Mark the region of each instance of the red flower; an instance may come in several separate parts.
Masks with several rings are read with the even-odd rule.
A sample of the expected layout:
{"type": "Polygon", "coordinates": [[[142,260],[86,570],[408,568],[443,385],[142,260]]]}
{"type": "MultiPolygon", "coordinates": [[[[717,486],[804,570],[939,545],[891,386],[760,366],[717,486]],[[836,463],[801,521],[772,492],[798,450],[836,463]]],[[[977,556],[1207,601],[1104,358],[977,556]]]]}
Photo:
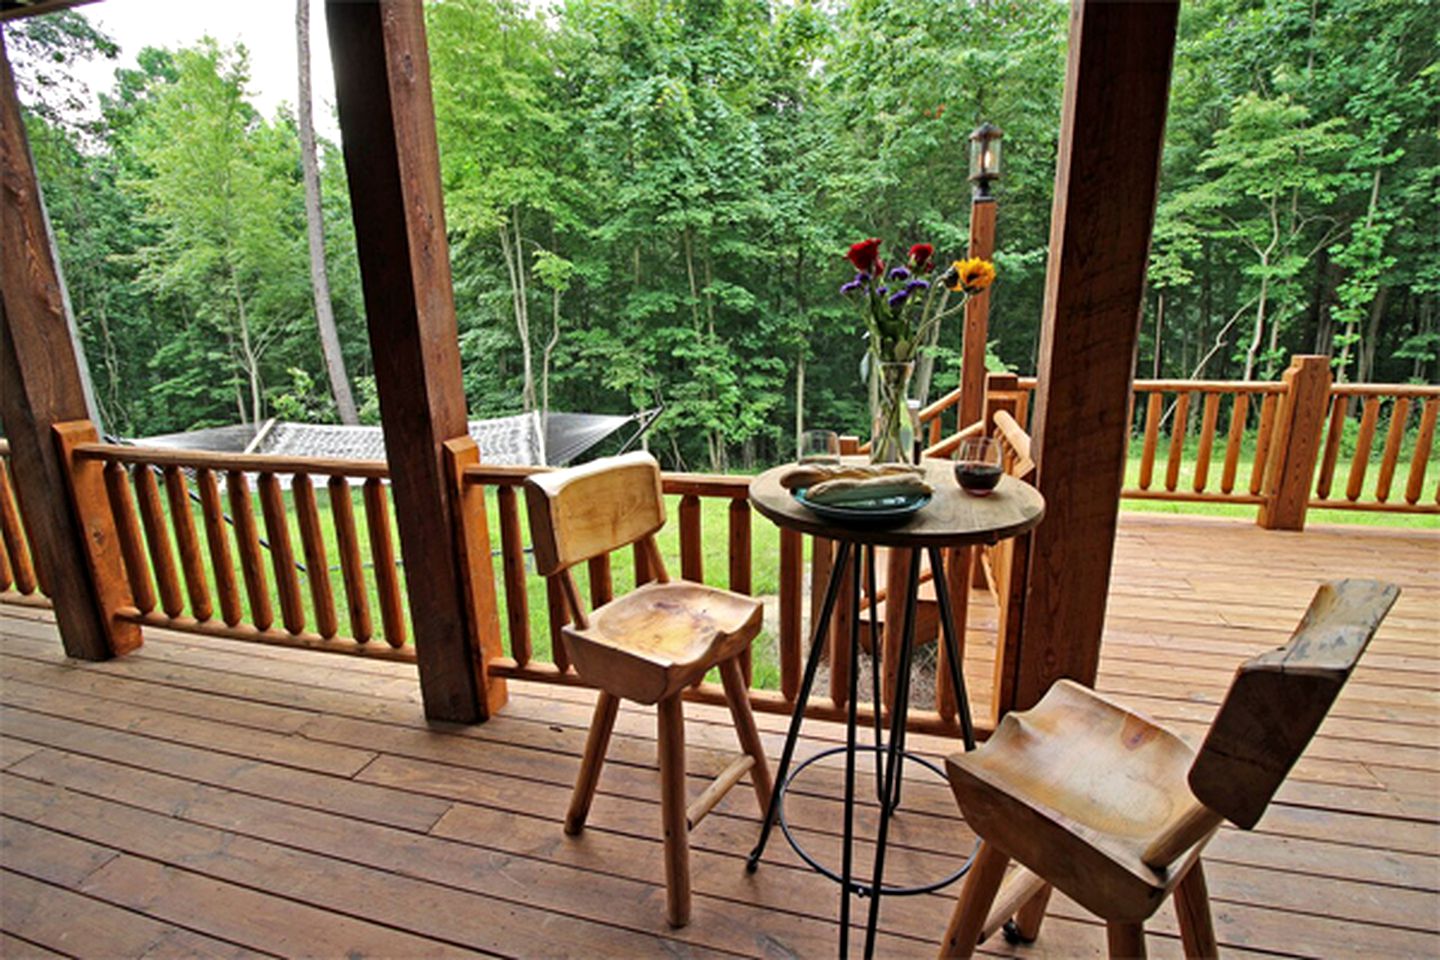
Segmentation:
{"type": "Polygon", "coordinates": [[[847,259],[853,264],[857,271],[875,276],[879,273],[880,267],[878,250],[882,241],[878,238],[870,238],[852,245],[846,255],[847,259]]]}
{"type": "Polygon", "coordinates": [[[909,261],[911,268],[919,272],[928,272],[934,268],[933,260],[934,248],[932,244],[926,243],[918,243],[909,248],[909,261]]]}

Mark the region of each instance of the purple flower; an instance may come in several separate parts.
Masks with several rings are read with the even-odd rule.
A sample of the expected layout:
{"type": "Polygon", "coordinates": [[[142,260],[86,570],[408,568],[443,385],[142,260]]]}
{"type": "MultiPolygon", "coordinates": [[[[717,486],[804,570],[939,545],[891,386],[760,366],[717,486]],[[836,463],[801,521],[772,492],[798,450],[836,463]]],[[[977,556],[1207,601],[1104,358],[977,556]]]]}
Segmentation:
{"type": "Polygon", "coordinates": [[[862,285],[870,281],[871,277],[869,273],[861,271],[854,276],[853,281],[858,285],[862,285]]]}
{"type": "Polygon", "coordinates": [[[906,291],[923,290],[928,289],[930,285],[928,281],[921,279],[916,279],[909,282],[906,286],[906,291]]]}
{"type": "Polygon", "coordinates": [[[839,291],[842,294],[846,295],[856,292],[861,286],[861,282],[853,280],[840,286],[839,291]]]}
{"type": "Polygon", "coordinates": [[[891,307],[899,307],[909,296],[910,290],[908,288],[900,290],[893,295],[889,297],[888,302],[891,307]]]}
{"type": "Polygon", "coordinates": [[[909,270],[903,266],[896,266],[889,271],[889,278],[893,280],[901,280],[909,278],[911,274],[909,270]]]}
{"type": "Polygon", "coordinates": [[[888,292],[888,288],[885,286],[881,286],[876,289],[875,293],[880,296],[885,296],[888,292]]]}

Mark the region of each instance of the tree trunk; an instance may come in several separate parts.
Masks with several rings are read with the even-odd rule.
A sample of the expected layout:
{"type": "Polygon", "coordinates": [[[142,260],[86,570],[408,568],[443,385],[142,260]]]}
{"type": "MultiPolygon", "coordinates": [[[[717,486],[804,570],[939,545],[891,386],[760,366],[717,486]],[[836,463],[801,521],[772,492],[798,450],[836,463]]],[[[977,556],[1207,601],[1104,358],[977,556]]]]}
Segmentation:
{"type": "Polygon", "coordinates": [[[1161,379],[1162,361],[1162,353],[1161,340],[1163,332],[1163,328],[1165,305],[1165,297],[1163,291],[1157,293],[1157,301],[1154,331],[1154,344],[1152,370],[1152,378],[1161,379]]]}
{"type": "Polygon", "coordinates": [[[522,410],[527,413],[535,409],[536,403],[532,348],[528,322],[528,306],[523,279],[524,267],[521,235],[519,225],[518,210],[513,210],[514,235],[512,240],[510,223],[503,223],[498,227],[502,254],[510,281],[516,328],[522,355],[522,410]]]}
{"type": "Polygon", "coordinates": [[[309,33],[309,0],[297,0],[296,13],[299,88],[298,117],[305,197],[311,280],[321,347],[331,391],[341,423],[349,425],[358,425],[359,419],[349,382],[334,317],[326,267],[323,220],[312,102],[309,33]]]}
{"type": "Polygon", "coordinates": [[[1374,382],[1374,363],[1378,345],[1380,324],[1384,314],[1389,291],[1388,287],[1380,286],[1372,302],[1365,335],[1361,343],[1357,376],[1358,381],[1363,383],[1374,382]]]}
{"type": "Polygon", "coordinates": [[[802,439],[805,426],[804,413],[805,383],[805,352],[803,346],[798,352],[796,375],[795,408],[795,435],[796,455],[797,461],[802,454],[802,439]]]}

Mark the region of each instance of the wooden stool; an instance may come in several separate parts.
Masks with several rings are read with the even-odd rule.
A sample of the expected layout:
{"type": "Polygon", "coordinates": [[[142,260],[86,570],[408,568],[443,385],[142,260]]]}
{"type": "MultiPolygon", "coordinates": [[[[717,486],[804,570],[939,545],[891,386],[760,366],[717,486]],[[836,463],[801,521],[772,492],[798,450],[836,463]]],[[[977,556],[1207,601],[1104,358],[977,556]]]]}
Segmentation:
{"type": "Polygon", "coordinates": [[[748,771],[762,813],[767,809],[772,787],[770,772],[751,711],[739,657],[759,632],[763,606],[753,598],[696,583],[670,583],[653,536],[666,522],[658,465],[648,454],[637,453],[595,461],[577,468],[533,475],[524,484],[538,572],[559,582],[572,622],[561,631],[571,662],[582,679],[601,689],[565,826],[568,835],[581,833],[595,792],[620,698],[658,706],[658,744],[668,923],[684,927],[690,916],[688,833],[748,771]],[[712,667],[718,667],[743,753],[686,809],[682,690],[701,680],[712,667]],[[633,543],[644,553],[655,580],[586,614],[570,567],[633,543]]]}
{"type": "Polygon", "coordinates": [[[1200,859],[1201,851],[1224,819],[1246,830],[1253,827],[1315,732],[1399,592],[1396,586],[1348,579],[1322,585],[1288,644],[1242,664],[1198,754],[1172,733],[1107,698],[1070,681],[1058,681],[1032,710],[1007,714],[981,749],[948,757],[949,780],[966,821],[983,840],[942,944],[941,957],[970,957],[979,943],[1004,924],[1014,940],[1034,940],[1052,885],[1106,921],[1112,957],[1145,956],[1143,924],[1173,892],[1186,957],[1215,957],[1217,950],[1200,859]],[[1008,863],[1013,857],[1021,866],[1001,887],[1008,863]]]}

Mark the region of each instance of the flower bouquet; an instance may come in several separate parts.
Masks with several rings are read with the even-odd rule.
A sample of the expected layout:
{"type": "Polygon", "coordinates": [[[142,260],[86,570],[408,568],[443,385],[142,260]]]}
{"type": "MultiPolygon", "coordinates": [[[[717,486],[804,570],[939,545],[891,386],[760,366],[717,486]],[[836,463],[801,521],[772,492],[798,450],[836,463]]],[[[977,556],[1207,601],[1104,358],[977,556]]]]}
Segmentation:
{"type": "Polygon", "coordinates": [[[858,300],[868,345],[866,371],[875,388],[872,394],[872,429],[870,457],[873,463],[907,460],[915,429],[907,404],[909,385],[917,354],[924,347],[932,346],[941,321],[960,311],[971,296],[986,289],[996,277],[992,262],[978,258],[956,261],[939,273],[935,283],[926,278],[935,271],[933,244],[923,243],[910,246],[905,263],[887,267],[880,255],[881,239],[871,238],[852,245],[846,255],[856,271],[854,278],[840,287],[840,293],[858,300]],[[959,302],[952,302],[952,294],[959,294],[959,302]]]}

